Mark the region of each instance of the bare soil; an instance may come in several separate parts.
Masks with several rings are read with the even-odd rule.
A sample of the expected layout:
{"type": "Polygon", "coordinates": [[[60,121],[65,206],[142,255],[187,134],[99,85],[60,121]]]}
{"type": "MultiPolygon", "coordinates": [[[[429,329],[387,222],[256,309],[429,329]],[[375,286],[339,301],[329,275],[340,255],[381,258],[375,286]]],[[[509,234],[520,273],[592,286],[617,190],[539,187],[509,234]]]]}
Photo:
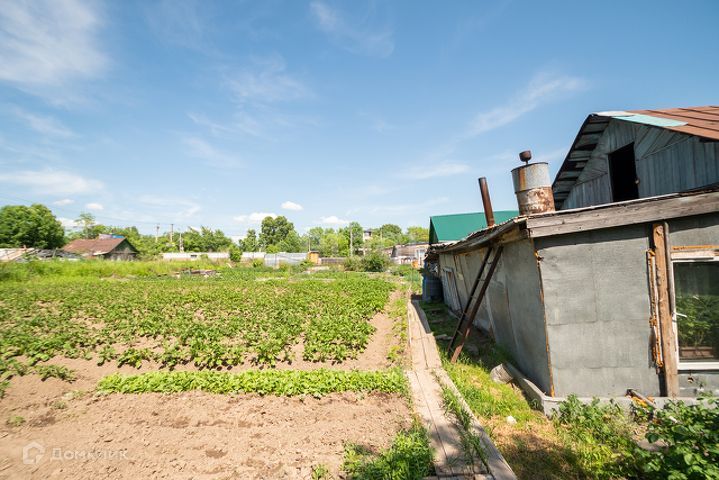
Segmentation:
{"type": "MultiPolygon", "coordinates": [[[[362,396],[348,393],[331,395],[320,399],[310,398],[263,397],[255,395],[224,396],[197,392],[188,392],[180,394],[106,395],[87,394],[81,397],[66,395],[61,404],[35,405],[14,412],[25,417],[25,423],[15,428],[4,423],[0,428],[0,479],[28,478],[32,479],[59,478],[75,479],[122,478],[208,478],[309,479],[313,467],[323,464],[335,475],[339,474],[345,442],[361,444],[375,450],[386,448],[398,431],[409,426],[410,413],[406,401],[400,397],[381,394],[362,396]],[[26,458],[34,460],[39,452],[43,453],[35,465],[23,463],[23,448],[34,440],[43,450],[30,450],[26,458]]],[[[43,390],[58,381],[51,379],[36,388],[43,390]]],[[[41,383],[36,377],[24,380],[41,383]]]]}
{"type": "MultiPolygon", "coordinates": [[[[99,367],[94,360],[56,358],[47,363],[66,366],[76,372],[78,378],[71,383],[52,378],[42,381],[36,373],[12,377],[4,398],[0,400],[0,479],[29,478],[97,479],[102,478],[288,478],[310,478],[312,467],[324,464],[336,477],[340,469],[345,443],[358,443],[375,450],[386,448],[398,431],[410,425],[411,414],[405,399],[396,396],[373,394],[364,396],[352,393],[336,394],[319,399],[305,398],[262,397],[254,395],[221,396],[200,392],[188,392],[180,394],[98,395],[93,391],[100,378],[113,373],[131,374],[159,370],[160,365],[147,361],[138,369],[129,366],[117,367],[114,361],[99,367]],[[23,448],[34,441],[45,449],[42,457],[36,465],[23,464],[23,448]]],[[[398,341],[392,333],[394,319],[381,311],[370,320],[377,329],[366,349],[358,358],[335,364],[302,361],[302,342],[295,347],[293,363],[278,363],[276,368],[305,370],[321,368],[374,370],[388,367],[387,353],[398,341]]],[[[237,371],[258,367],[247,362],[231,369],[237,371]]],[[[196,370],[195,365],[180,366],[176,370],[196,370]]],[[[29,458],[34,459],[38,450],[29,451],[29,458]]],[[[391,299],[396,299],[402,292],[393,292],[391,299]]]]}

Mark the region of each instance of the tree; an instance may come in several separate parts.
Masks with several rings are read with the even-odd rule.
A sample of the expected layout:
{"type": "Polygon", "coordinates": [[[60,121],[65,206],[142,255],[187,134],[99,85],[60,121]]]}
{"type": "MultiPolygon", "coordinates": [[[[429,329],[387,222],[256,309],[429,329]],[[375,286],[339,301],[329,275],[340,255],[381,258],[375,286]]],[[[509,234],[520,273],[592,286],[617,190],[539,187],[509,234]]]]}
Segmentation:
{"type": "Polygon", "coordinates": [[[232,243],[231,239],[224,235],[222,231],[218,229],[213,231],[212,229],[206,227],[202,227],[199,231],[193,229],[183,235],[184,250],[192,252],[211,252],[224,251],[228,250],[232,243]]]}
{"type": "Polygon", "coordinates": [[[240,246],[244,252],[256,252],[258,248],[258,245],[256,231],[253,229],[248,229],[245,238],[241,242],[240,246]]]}
{"type": "Polygon", "coordinates": [[[429,243],[429,229],[424,227],[418,226],[411,226],[407,228],[406,236],[409,243],[429,243]]]}
{"type": "Polygon", "coordinates": [[[77,219],[76,218],[76,223],[82,226],[81,235],[82,238],[90,239],[98,237],[100,233],[104,233],[105,226],[100,225],[96,224],[95,217],[91,213],[85,212],[81,212],[77,219]]]}
{"type": "Polygon", "coordinates": [[[273,218],[268,216],[263,219],[261,226],[261,231],[259,239],[260,244],[269,252],[285,251],[292,252],[296,252],[300,251],[302,247],[300,238],[295,229],[293,224],[285,216],[280,216],[273,218]]]}
{"type": "Polygon", "coordinates": [[[7,206],[0,208],[0,247],[29,247],[45,249],[60,248],[64,243],[64,230],[61,224],[46,206],[39,204],[34,204],[29,207],[25,206],[7,206]]]}
{"type": "Polygon", "coordinates": [[[344,236],[346,241],[348,245],[348,254],[355,254],[359,248],[363,245],[363,229],[361,225],[357,222],[352,222],[346,227],[339,230],[340,234],[344,236]],[[349,248],[350,238],[352,245],[353,251],[349,253],[349,248]]]}

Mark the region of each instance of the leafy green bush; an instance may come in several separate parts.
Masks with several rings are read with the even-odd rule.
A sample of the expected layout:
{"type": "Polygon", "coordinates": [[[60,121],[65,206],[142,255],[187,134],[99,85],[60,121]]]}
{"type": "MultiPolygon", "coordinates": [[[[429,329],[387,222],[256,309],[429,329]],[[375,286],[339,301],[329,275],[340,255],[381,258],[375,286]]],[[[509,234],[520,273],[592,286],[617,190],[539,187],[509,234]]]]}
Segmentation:
{"type": "Polygon", "coordinates": [[[705,397],[700,399],[706,404],[688,405],[681,401],[669,402],[663,409],[643,411],[652,419],[648,426],[646,437],[649,442],[658,442],[665,447],[653,452],[640,451],[644,472],[648,478],[657,479],[695,480],[704,479],[719,479],[719,397],[705,397]]]}
{"type": "Polygon", "coordinates": [[[349,479],[362,480],[417,480],[427,477],[432,471],[432,463],[433,455],[426,431],[419,423],[415,423],[411,429],[399,433],[395,438],[392,445],[386,450],[375,455],[367,449],[357,445],[346,445],[345,452],[344,469],[349,479]]]}
{"type": "Polygon", "coordinates": [[[221,394],[236,393],[257,393],[263,395],[292,396],[301,395],[310,395],[318,397],[336,392],[352,391],[357,392],[377,392],[406,394],[408,390],[406,377],[400,369],[394,368],[382,371],[346,371],[321,369],[308,371],[286,370],[251,370],[234,373],[211,371],[154,372],[128,376],[115,374],[103,378],[98,384],[98,391],[108,393],[146,393],[150,392],[169,393],[198,390],[221,394]]]}
{"type": "Polygon", "coordinates": [[[389,258],[385,255],[379,252],[373,251],[362,257],[362,270],[368,272],[382,272],[386,270],[390,264],[389,258]]]}
{"type": "Polygon", "coordinates": [[[345,259],[343,266],[345,271],[363,271],[363,263],[360,257],[353,256],[345,259]]]}

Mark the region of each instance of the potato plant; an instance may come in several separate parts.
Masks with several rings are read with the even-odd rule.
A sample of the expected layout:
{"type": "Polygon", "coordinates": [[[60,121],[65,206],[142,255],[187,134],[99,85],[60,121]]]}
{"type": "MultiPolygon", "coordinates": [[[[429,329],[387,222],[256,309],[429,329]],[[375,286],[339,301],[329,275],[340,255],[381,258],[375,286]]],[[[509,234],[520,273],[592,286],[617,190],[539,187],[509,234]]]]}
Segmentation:
{"type": "Polygon", "coordinates": [[[217,369],[234,366],[246,361],[265,366],[293,360],[292,346],[304,342],[304,358],[311,361],[338,362],[355,357],[365,348],[375,328],[367,321],[386,304],[392,287],[389,282],[361,275],[322,276],[317,278],[278,276],[265,272],[263,276],[227,275],[217,279],[167,278],[106,279],[93,277],[59,277],[35,278],[31,281],[0,281],[0,381],[23,370],[17,360],[21,358],[30,366],[57,356],[72,358],[92,358],[99,364],[112,362],[140,367],[144,361],[154,361],[169,369],[181,364],[192,363],[200,368],[217,369]]]}

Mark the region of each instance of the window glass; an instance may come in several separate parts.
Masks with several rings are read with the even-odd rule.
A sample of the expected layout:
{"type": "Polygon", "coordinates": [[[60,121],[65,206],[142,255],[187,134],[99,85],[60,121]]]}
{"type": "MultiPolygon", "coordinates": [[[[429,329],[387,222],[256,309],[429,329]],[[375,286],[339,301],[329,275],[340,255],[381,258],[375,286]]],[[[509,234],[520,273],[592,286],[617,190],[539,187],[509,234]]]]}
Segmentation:
{"type": "Polygon", "coordinates": [[[676,262],[674,268],[675,292],[679,355],[681,361],[719,361],[719,262],[676,262]]]}

